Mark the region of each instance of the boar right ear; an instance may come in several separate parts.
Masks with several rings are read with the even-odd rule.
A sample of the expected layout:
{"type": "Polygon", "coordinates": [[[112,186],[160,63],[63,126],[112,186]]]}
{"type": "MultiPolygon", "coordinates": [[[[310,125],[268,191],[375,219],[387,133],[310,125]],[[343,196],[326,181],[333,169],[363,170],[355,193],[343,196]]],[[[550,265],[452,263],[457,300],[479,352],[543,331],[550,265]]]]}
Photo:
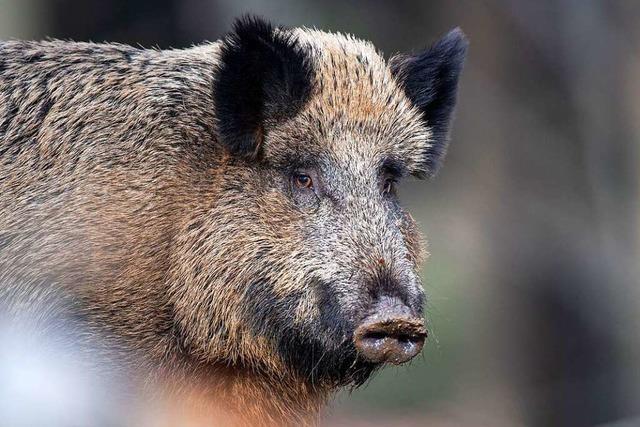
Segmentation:
{"type": "Polygon", "coordinates": [[[222,43],[219,62],[215,75],[213,91],[218,140],[233,154],[253,159],[258,153],[262,142],[266,124],[271,124],[294,116],[306,101],[311,91],[312,71],[309,61],[298,44],[297,40],[293,34],[285,29],[275,28],[267,22],[259,18],[246,16],[237,20],[234,24],[233,31],[226,36],[222,43]]]}
{"type": "Polygon", "coordinates": [[[465,59],[468,42],[464,34],[460,29],[455,28],[428,49],[415,55],[397,55],[390,59],[389,65],[392,72],[404,90],[408,98],[422,113],[423,118],[432,135],[431,143],[424,157],[424,169],[419,175],[433,175],[437,170],[446,152],[448,141],[450,124],[456,101],[456,96],[459,76],[465,59]]]}

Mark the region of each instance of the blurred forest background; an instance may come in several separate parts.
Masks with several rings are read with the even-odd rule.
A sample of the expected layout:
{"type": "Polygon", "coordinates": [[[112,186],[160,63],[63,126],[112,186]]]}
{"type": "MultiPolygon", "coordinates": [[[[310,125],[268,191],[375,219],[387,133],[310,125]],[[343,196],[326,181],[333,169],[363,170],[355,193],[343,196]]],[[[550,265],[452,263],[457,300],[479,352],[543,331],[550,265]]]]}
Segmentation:
{"type": "Polygon", "coordinates": [[[350,33],[373,42],[386,54],[423,48],[454,26],[461,26],[471,40],[470,53],[462,79],[457,113],[447,163],[435,181],[407,183],[400,194],[428,237],[432,254],[423,271],[429,302],[428,315],[433,333],[422,358],[405,367],[387,369],[362,388],[340,396],[325,413],[324,425],[389,426],[640,426],[640,211],[640,2],[580,0],[391,1],[297,0],[160,0],[141,2],[123,0],[0,0],[0,38],[51,38],[121,42],[148,47],[183,47],[222,36],[236,16],[250,11],[287,26],[309,26],[350,33]]]}

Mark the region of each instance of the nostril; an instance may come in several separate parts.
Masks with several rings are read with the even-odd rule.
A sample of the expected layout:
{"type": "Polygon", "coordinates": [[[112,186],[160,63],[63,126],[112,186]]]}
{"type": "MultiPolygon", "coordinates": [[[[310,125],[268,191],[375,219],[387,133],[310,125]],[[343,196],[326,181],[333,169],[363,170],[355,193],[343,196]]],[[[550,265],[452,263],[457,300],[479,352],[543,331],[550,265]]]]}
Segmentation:
{"type": "Polygon", "coordinates": [[[412,341],[416,341],[416,339],[407,335],[401,335],[397,336],[398,341],[399,341],[402,343],[404,343],[412,341]]]}

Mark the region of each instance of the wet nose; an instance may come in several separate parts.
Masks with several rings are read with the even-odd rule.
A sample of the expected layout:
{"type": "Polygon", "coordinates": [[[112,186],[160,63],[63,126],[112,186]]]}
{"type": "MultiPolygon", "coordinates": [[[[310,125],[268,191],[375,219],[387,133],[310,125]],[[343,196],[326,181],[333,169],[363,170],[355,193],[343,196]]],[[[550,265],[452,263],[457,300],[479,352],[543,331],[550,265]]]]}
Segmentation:
{"type": "Polygon", "coordinates": [[[382,297],[376,305],[373,314],[366,318],[354,333],[354,344],[360,356],[371,363],[382,363],[403,364],[419,354],[423,347],[427,334],[423,319],[412,314],[411,310],[403,302],[396,298],[382,297]]]}

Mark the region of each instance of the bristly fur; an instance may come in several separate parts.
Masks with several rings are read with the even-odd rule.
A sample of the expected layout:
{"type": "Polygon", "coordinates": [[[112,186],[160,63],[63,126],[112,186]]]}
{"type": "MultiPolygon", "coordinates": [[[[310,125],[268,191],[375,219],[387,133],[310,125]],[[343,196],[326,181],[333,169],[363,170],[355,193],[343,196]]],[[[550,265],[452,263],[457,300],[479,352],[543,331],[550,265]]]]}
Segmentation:
{"type": "Polygon", "coordinates": [[[339,387],[361,385],[379,366],[362,360],[353,344],[354,330],[369,316],[380,298],[398,298],[416,318],[422,315],[424,295],[418,271],[422,256],[419,229],[388,185],[409,175],[430,175],[442,160],[466,43],[460,32],[452,32],[421,56],[392,58],[390,67],[371,44],[346,35],[307,29],[276,28],[261,19],[244,17],[223,40],[182,50],[145,50],[122,45],[66,42],[0,42],[0,304],[10,316],[17,306],[46,317],[71,320],[74,349],[91,354],[110,354],[126,372],[133,372],[144,393],[160,389],[173,396],[194,394],[231,417],[249,424],[296,425],[313,420],[322,404],[339,387]],[[301,189],[294,179],[302,173],[312,178],[313,186],[301,189]]]}
{"type": "Polygon", "coordinates": [[[462,31],[458,27],[450,32],[432,46],[424,51],[415,55],[398,55],[390,60],[390,67],[393,73],[401,83],[408,97],[422,112],[424,118],[432,133],[431,143],[425,157],[427,174],[432,175],[436,173],[446,152],[448,143],[451,118],[455,106],[459,76],[465,59],[468,42],[462,31]]]}

